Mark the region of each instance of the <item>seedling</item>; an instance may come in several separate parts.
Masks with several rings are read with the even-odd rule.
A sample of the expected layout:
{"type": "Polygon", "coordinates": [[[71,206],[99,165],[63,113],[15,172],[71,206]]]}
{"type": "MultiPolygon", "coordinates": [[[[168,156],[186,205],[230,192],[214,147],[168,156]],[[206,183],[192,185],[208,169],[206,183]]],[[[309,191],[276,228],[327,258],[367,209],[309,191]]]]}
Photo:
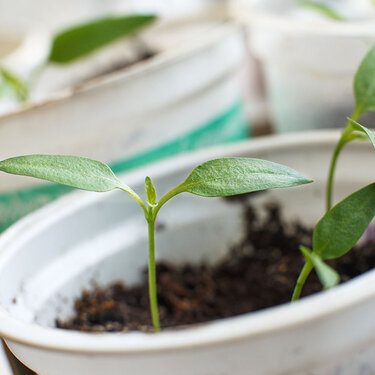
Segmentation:
{"type": "Polygon", "coordinates": [[[375,148],[375,135],[372,131],[358,123],[360,116],[367,112],[375,112],[375,44],[370,50],[361,63],[356,73],[354,80],[354,85],[355,107],[352,114],[348,120],[347,124],[342,133],[339,141],[336,146],[331,160],[328,178],[326,197],[326,207],[328,211],[332,207],[333,185],[335,171],[339,155],[347,143],[357,139],[364,140],[370,140],[375,148]]]}
{"type": "Polygon", "coordinates": [[[342,22],[347,20],[342,16],[335,10],[331,7],[323,3],[307,0],[299,0],[297,3],[300,7],[308,9],[320,14],[326,17],[335,21],[340,21],[342,22]]]}
{"type": "Polygon", "coordinates": [[[313,231],[312,251],[304,246],[300,247],[301,251],[305,257],[306,262],[300,274],[292,297],[292,301],[298,300],[304,285],[313,268],[315,268],[324,289],[329,289],[338,284],[339,280],[339,276],[334,269],[324,263],[324,260],[336,259],[346,254],[357,242],[361,237],[375,216],[375,182],[369,185],[352,194],[328,211],[318,223],[313,231]]]}
{"type": "Polygon", "coordinates": [[[354,139],[369,140],[375,148],[375,132],[361,125],[356,121],[363,113],[375,111],[375,44],[361,63],[354,80],[354,92],[356,103],[352,116],[348,120],[347,124],[334,151],[329,171],[326,196],[326,204],[327,212],[318,223],[313,233],[312,251],[301,245],[301,251],[305,257],[306,261],[299,277],[292,297],[293,301],[299,299],[303,286],[314,267],[324,288],[328,289],[339,283],[339,275],[331,268],[323,260],[335,259],[344,255],[354,246],[363,234],[375,216],[375,184],[370,185],[352,194],[332,208],[332,202],[333,180],[338,158],[345,145],[354,139]]]}
{"type": "Polygon", "coordinates": [[[122,190],[130,195],[141,207],[148,225],[149,267],[148,265],[149,295],[151,314],[154,330],[160,330],[160,326],[157,301],[155,255],[155,221],[159,211],[164,204],[175,196],[185,192],[204,197],[222,197],[269,189],[290,187],[309,183],[313,181],[304,177],[294,170],[285,166],[264,160],[247,158],[225,158],[212,160],[204,163],[195,168],[183,183],[174,188],[157,201],[156,190],[150,177],[145,178],[145,187],[147,198],[145,203],[137,193],[118,179],[107,165],[95,160],[72,156],[42,155],[31,155],[12,158],[0,162],[0,171],[13,174],[33,177],[89,191],[104,192],[116,189],[122,190]]]}
{"type": "MultiPolygon", "coordinates": [[[[53,38],[50,52],[47,60],[39,70],[39,74],[45,65],[52,64],[69,64],[90,54],[108,45],[121,38],[132,36],[137,33],[156,20],[156,15],[125,15],[127,16],[107,17],[92,21],[87,22],[64,30],[56,34],[53,38]]],[[[0,95],[12,90],[20,102],[28,101],[29,91],[28,84],[7,69],[0,67],[0,95]]]]}
{"type": "Polygon", "coordinates": [[[9,92],[13,92],[17,98],[19,102],[24,102],[28,100],[29,92],[29,88],[28,90],[27,84],[6,69],[0,67],[0,98],[5,95],[9,92]]]}

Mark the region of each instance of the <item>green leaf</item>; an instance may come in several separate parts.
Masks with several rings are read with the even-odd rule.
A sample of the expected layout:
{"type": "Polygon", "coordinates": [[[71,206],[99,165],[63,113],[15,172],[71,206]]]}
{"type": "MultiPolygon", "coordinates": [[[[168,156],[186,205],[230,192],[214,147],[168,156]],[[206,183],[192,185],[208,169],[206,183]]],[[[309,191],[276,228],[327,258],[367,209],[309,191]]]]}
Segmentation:
{"type": "Polygon", "coordinates": [[[90,159],[73,156],[47,155],[30,155],[11,158],[0,162],[0,171],[12,174],[28,176],[84,190],[103,192],[118,188],[125,190],[123,184],[117,178],[112,171],[106,164],[90,159]]]}
{"type": "Polygon", "coordinates": [[[139,31],[156,19],[156,15],[128,15],[120,17],[108,17],[77,26],[63,31],[55,36],[52,45],[51,52],[49,58],[49,62],[60,63],[69,63],[90,53],[122,37],[131,35],[139,31]]]}
{"type": "Polygon", "coordinates": [[[307,261],[312,263],[320,280],[322,284],[324,289],[329,289],[335,286],[339,283],[340,279],[339,275],[335,270],[325,263],[323,261],[318,255],[312,252],[307,248],[303,246],[300,246],[300,250],[303,254],[306,260],[307,261]]]}
{"type": "Polygon", "coordinates": [[[354,94],[356,102],[356,111],[359,115],[368,112],[375,111],[375,43],[362,61],[356,73],[354,81],[354,94]]]}
{"type": "Polygon", "coordinates": [[[298,1],[298,5],[303,8],[310,9],[326,17],[336,21],[342,21],[340,22],[346,21],[346,19],[333,9],[325,4],[307,0],[300,0],[302,1],[298,1]]]}
{"type": "Polygon", "coordinates": [[[223,158],[209,161],[195,168],[183,184],[178,187],[179,191],[183,191],[202,196],[211,197],[217,197],[234,195],[273,188],[281,188],[295,186],[305,184],[312,182],[291,168],[278,164],[264,160],[247,158],[223,158]]]}
{"type": "Polygon", "coordinates": [[[148,202],[152,205],[154,205],[157,197],[155,188],[153,183],[150,177],[147,176],[145,180],[145,188],[147,195],[148,202]]]}
{"type": "Polygon", "coordinates": [[[372,143],[375,148],[375,133],[371,130],[361,125],[357,122],[349,118],[348,120],[349,120],[353,129],[353,130],[363,132],[367,137],[372,143]]]}
{"type": "Polygon", "coordinates": [[[345,254],[356,244],[374,217],[375,215],[375,182],[350,195],[327,212],[319,222],[315,228],[313,235],[313,251],[323,259],[335,259],[345,254]]]}
{"type": "Polygon", "coordinates": [[[19,101],[24,102],[28,99],[29,95],[29,90],[26,83],[9,71],[3,68],[0,68],[0,74],[2,78],[3,82],[3,86],[7,86],[2,88],[2,92],[8,87],[14,92],[16,96],[19,101]]]}

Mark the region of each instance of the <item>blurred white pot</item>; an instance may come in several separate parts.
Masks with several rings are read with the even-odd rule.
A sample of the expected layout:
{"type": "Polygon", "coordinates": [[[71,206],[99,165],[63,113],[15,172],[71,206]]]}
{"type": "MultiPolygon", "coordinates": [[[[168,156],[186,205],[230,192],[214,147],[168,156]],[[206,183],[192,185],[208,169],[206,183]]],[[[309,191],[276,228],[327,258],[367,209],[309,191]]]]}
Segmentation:
{"type": "MultiPolygon", "coordinates": [[[[89,334],[53,329],[56,316],[66,317],[71,314],[74,301],[82,287],[90,287],[92,281],[104,285],[120,279],[132,284],[138,281],[147,262],[147,229],[142,212],[136,204],[121,192],[103,194],[76,192],[24,219],[3,234],[0,239],[0,332],[16,355],[41,375],[105,375],[141,374],[170,375],[249,375],[333,375],[374,374],[375,367],[375,271],[370,272],[332,290],[289,304],[242,316],[213,322],[181,330],[169,330],[159,334],[130,333],[124,334],[89,334]]],[[[197,164],[215,157],[230,156],[259,157],[285,164],[314,179],[315,183],[297,188],[276,190],[252,197],[255,206],[277,200],[290,220],[298,219],[310,226],[323,214],[326,166],[339,132],[317,132],[256,140],[233,146],[206,150],[141,169],[120,177],[139,192],[143,191],[144,176],[151,175],[161,195],[180,183],[197,164]]],[[[159,214],[166,229],[157,234],[157,257],[179,264],[186,262],[215,262],[227,253],[228,249],[242,237],[243,233],[241,206],[221,199],[210,199],[184,194],[173,199],[159,214]]],[[[362,169],[357,166],[373,156],[373,149],[368,145],[359,142],[345,150],[337,176],[338,197],[345,195],[375,179],[374,169],[362,169]]]]}
{"type": "MultiPolygon", "coordinates": [[[[364,5],[356,0],[348,0],[340,10],[346,9],[345,14],[356,10],[360,13],[348,22],[338,22],[316,15],[315,11],[298,9],[295,0],[286,0],[281,2],[277,0],[233,0],[232,5],[233,14],[249,26],[249,45],[255,56],[260,60],[264,74],[271,116],[277,131],[282,132],[342,126],[354,108],[354,100],[352,92],[352,84],[355,72],[365,54],[375,40],[375,11],[362,14],[365,8],[359,6],[364,5]]],[[[367,5],[371,8],[370,0],[367,5]]]]}
{"type": "Polygon", "coordinates": [[[3,375],[12,375],[11,368],[8,360],[3,349],[3,345],[1,342],[0,347],[0,373],[3,375]]]}
{"type": "MultiPolygon", "coordinates": [[[[248,133],[244,109],[245,96],[242,87],[244,78],[245,56],[242,30],[230,25],[217,24],[185,45],[165,50],[150,60],[125,70],[102,77],[75,90],[70,89],[47,101],[7,116],[0,117],[0,137],[3,141],[0,151],[0,159],[22,154],[43,153],[83,155],[111,163],[115,171],[123,171],[177,153],[220,143],[235,141],[246,138],[248,133]]],[[[3,176],[0,191],[0,229],[4,228],[26,213],[46,203],[67,190],[53,185],[34,185],[33,189],[28,189],[34,181],[27,179],[20,179],[10,176],[3,176]]]]}

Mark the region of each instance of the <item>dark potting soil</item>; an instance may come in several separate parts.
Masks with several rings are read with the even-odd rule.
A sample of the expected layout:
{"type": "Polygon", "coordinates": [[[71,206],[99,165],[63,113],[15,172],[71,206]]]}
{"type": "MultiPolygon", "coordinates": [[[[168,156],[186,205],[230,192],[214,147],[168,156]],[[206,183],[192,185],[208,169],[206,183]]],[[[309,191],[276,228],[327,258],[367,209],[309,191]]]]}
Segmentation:
{"type": "MultiPolygon", "coordinates": [[[[246,229],[246,239],[233,247],[228,257],[215,266],[199,265],[176,266],[166,263],[157,264],[158,286],[158,296],[161,324],[163,328],[201,323],[242,314],[289,302],[297,278],[305,261],[299,251],[299,245],[311,246],[312,230],[297,223],[284,223],[278,206],[268,206],[266,217],[261,219],[258,214],[248,203],[244,203],[244,213],[246,229]]],[[[145,270],[142,284],[129,287],[121,283],[114,284],[106,288],[97,287],[92,291],[83,291],[82,296],[75,302],[75,316],[69,321],[57,321],[58,328],[91,332],[140,330],[145,331],[152,331],[149,309],[148,297],[147,274],[145,270]]],[[[342,283],[375,267],[375,242],[370,242],[357,247],[340,259],[335,261],[334,267],[340,273],[342,283]]],[[[321,285],[315,274],[311,274],[304,288],[303,297],[321,291],[321,285]]],[[[239,200],[231,198],[231,202],[238,204],[239,200]]]]}

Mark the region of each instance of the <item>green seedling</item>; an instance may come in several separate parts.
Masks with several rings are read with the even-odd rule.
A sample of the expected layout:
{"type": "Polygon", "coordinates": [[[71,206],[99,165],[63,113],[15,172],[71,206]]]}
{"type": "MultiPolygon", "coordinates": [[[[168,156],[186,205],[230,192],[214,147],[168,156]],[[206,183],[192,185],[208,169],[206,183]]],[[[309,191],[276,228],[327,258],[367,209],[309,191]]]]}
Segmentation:
{"type": "MultiPolygon", "coordinates": [[[[125,15],[127,16],[106,17],[85,23],[69,28],[57,33],[53,38],[50,52],[47,60],[39,70],[39,74],[47,64],[67,64],[72,63],[116,41],[121,38],[126,38],[134,35],[148,26],[158,18],[154,15],[125,15]]],[[[13,91],[20,102],[24,102],[28,99],[29,89],[28,84],[24,82],[13,73],[0,67],[0,77],[2,77],[2,83],[0,80],[0,94],[4,94],[9,91],[13,91]]]]}
{"type": "Polygon", "coordinates": [[[332,202],[333,180],[338,158],[345,145],[354,140],[369,140],[375,148],[375,133],[356,121],[363,113],[375,111],[375,47],[374,45],[361,63],[354,80],[354,94],[356,103],[352,118],[348,118],[347,124],[334,150],[329,171],[326,195],[326,213],[314,229],[313,236],[312,251],[301,245],[300,249],[304,256],[306,261],[299,277],[292,298],[293,302],[299,299],[302,289],[311,271],[315,268],[324,288],[328,289],[336,285],[339,281],[339,276],[331,267],[324,263],[324,260],[336,259],[347,253],[356,243],[365,231],[375,215],[375,184],[370,185],[349,196],[332,208],[332,202]]]}
{"type": "Polygon", "coordinates": [[[329,210],[318,223],[313,231],[312,251],[301,245],[301,251],[305,257],[306,261],[299,277],[292,297],[292,301],[299,299],[302,290],[307,278],[314,267],[325,290],[338,284],[339,280],[339,276],[331,267],[324,263],[324,260],[336,259],[346,254],[357,242],[361,237],[375,216],[375,182],[352,194],[329,210]]]}
{"type": "Polygon", "coordinates": [[[306,0],[299,0],[297,3],[299,7],[308,9],[320,14],[328,18],[333,20],[343,22],[347,20],[342,16],[335,10],[326,4],[314,1],[306,0]]]}
{"type": "Polygon", "coordinates": [[[121,38],[133,35],[141,30],[156,20],[156,15],[128,15],[119,17],[108,17],[100,19],[83,24],[64,30],[56,35],[53,39],[51,50],[48,61],[50,63],[64,64],[73,62],[78,59],[83,57],[121,38]]]}
{"type": "Polygon", "coordinates": [[[29,90],[27,84],[7,69],[0,67],[0,96],[5,95],[9,92],[13,92],[17,98],[19,102],[24,102],[28,100],[29,94],[29,90]]]}
{"type": "Polygon", "coordinates": [[[211,160],[200,165],[193,170],[184,182],[171,190],[157,201],[156,190],[150,177],[145,178],[145,188],[148,200],[144,201],[137,193],[118,179],[107,165],[95,160],[72,156],[42,155],[31,155],[12,158],[0,162],[0,171],[13,174],[33,177],[65,185],[84,190],[102,192],[119,189],[130,195],[141,207],[148,225],[149,267],[148,265],[149,295],[151,314],[154,330],[160,330],[160,326],[157,300],[155,254],[155,221],[161,207],[173,197],[184,192],[205,197],[222,197],[276,188],[283,188],[306,184],[312,181],[304,177],[294,170],[285,166],[264,160],[247,158],[226,158],[211,160]]]}
{"type": "Polygon", "coordinates": [[[326,209],[328,210],[332,207],[334,174],[339,156],[345,145],[354,140],[370,140],[375,148],[375,136],[373,131],[357,123],[361,115],[367,112],[375,112],[375,44],[362,61],[356,73],[353,86],[355,99],[355,107],[352,114],[348,120],[347,124],[342,133],[339,141],[336,146],[331,160],[328,178],[326,196],[326,209]]]}

